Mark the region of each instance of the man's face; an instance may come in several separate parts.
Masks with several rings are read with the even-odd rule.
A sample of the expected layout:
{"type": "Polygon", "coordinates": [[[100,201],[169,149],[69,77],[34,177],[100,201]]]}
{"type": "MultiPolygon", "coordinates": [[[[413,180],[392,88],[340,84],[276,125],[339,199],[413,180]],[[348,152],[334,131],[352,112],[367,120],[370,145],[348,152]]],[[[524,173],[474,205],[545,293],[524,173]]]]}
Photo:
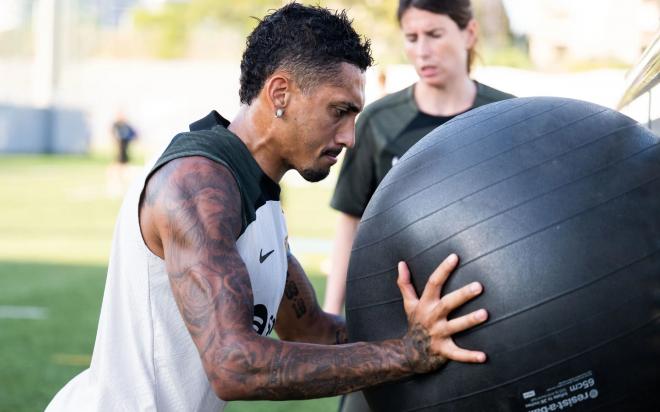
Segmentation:
{"type": "Polygon", "coordinates": [[[355,118],[364,105],[364,75],[358,67],[342,62],[340,74],[335,82],[322,84],[305,93],[296,88],[292,93],[291,102],[286,111],[287,133],[283,140],[284,159],[290,167],[295,169],[308,181],[315,182],[324,179],[329,173],[330,167],[337,162],[337,158],[344,147],[353,147],[355,137],[355,118]]]}

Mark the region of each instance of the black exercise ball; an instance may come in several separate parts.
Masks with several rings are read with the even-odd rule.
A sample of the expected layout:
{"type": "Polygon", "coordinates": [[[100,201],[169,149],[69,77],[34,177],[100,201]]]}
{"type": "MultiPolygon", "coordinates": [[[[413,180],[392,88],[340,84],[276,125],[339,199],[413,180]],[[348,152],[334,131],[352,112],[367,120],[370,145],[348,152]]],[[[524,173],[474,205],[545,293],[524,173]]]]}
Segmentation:
{"type": "Polygon", "coordinates": [[[454,318],[485,306],[491,316],[485,324],[455,336],[458,346],[487,352],[487,364],[447,363],[441,370],[364,391],[373,411],[593,411],[660,411],[660,139],[628,117],[598,105],[569,99],[542,97],[511,99],[478,108],[458,117],[431,132],[407,152],[384,179],[371,200],[360,223],[349,266],[346,310],[350,341],[372,341],[401,337],[408,327],[396,281],[398,260],[408,262],[415,287],[420,294],[430,274],[449,253],[456,252],[462,261],[444,288],[444,294],[477,280],[485,286],[483,295],[452,314],[454,318]]]}

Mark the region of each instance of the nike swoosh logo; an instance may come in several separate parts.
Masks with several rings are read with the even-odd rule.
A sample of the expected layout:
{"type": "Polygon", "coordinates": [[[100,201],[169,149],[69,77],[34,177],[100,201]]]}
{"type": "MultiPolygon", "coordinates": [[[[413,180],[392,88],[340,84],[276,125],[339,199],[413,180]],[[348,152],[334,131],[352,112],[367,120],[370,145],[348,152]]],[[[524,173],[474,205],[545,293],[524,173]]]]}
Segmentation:
{"type": "Polygon", "coordinates": [[[260,251],[259,262],[262,263],[275,251],[273,250],[270,251],[264,255],[263,254],[263,249],[260,249],[260,251]]]}

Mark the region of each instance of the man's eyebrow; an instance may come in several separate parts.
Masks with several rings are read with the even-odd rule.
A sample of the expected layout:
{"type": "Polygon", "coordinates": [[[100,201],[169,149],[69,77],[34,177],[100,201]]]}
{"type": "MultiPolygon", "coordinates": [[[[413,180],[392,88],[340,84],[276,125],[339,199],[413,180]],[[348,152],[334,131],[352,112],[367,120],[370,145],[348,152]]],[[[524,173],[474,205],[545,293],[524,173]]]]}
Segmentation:
{"type": "Polygon", "coordinates": [[[334,105],[337,106],[345,106],[346,110],[356,113],[359,113],[362,109],[362,108],[351,102],[347,101],[342,101],[344,102],[339,102],[334,105]]]}

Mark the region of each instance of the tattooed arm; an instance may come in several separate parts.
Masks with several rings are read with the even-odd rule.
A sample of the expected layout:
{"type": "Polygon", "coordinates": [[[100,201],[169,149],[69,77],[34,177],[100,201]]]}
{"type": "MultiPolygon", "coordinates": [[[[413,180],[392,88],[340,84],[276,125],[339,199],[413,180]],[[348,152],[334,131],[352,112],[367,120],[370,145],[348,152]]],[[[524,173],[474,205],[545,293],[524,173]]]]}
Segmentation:
{"type": "Polygon", "coordinates": [[[240,195],[233,175],[222,165],[201,157],[189,157],[171,161],[160,169],[149,179],[140,210],[140,226],[148,247],[165,260],[172,290],[179,310],[197,348],[210,383],[218,396],[224,400],[245,399],[298,399],[335,395],[361,389],[365,387],[436,369],[448,359],[470,362],[483,362],[485,354],[457,348],[450,335],[485,321],[485,310],[447,321],[447,314],[480,293],[480,286],[473,290],[466,287],[440,298],[440,288],[456,264],[456,257],[447,259],[432,275],[421,297],[417,298],[405,263],[399,265],[399,283],[409,321],[409,330],[403,338],[374,343],[357,343],[345,345],[325,345],[279,341],[258,335],[252,329],[253,298],[248,272],[234,244],[241,228],[240,195]]]}
{"type": "Polygon", "coordinates": [[[280,338],[284,340],[324,344],[342,344],[347,342],[346,326],[344,319],[340,316],[324,312],[319,305],[313,287],[300,264],[294,256],[289,253],[288,258],[288,268],[284,294],[278,312],[275,328],[280,338]]]}

